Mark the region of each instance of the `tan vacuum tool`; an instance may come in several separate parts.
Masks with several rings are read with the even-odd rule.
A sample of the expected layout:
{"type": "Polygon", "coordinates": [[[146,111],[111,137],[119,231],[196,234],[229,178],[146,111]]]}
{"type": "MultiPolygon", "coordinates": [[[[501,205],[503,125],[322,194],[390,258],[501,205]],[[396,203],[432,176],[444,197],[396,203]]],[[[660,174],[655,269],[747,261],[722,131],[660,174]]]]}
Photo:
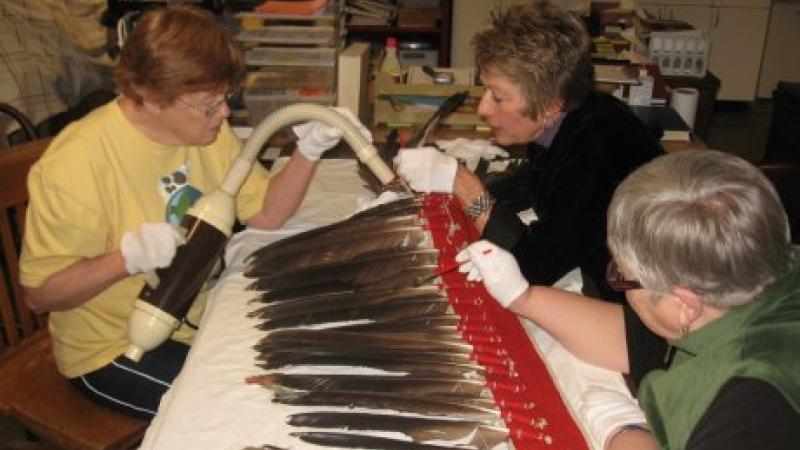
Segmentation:
{"type": "Polygon", "coordinates": [[[176,255],[169,267],[156,272],[159,282],[155,285],[145,284],[140,293],[129,321],[128,335],[130,343],[125,355],[135,361],[139,361],[143,354],[164,342],[178,327],[209,275],[230,235],[235,218],[235,197],[267,139],[279,129],[291,124],[311,120],[318,120],[341,130],[344,139],[354,151],[359,160],[369,167],[383,184],[389,184],[395,176],[391,169],[382,161],[374,147],[349,120],[331,108],[313,104],[295,104],[280,109],[264,119],[256,128],[233,163],[222,184],[217,190],[200,198],[188,211],[181,224],[187,231],[187,243],[178,248],[176,255]]]}

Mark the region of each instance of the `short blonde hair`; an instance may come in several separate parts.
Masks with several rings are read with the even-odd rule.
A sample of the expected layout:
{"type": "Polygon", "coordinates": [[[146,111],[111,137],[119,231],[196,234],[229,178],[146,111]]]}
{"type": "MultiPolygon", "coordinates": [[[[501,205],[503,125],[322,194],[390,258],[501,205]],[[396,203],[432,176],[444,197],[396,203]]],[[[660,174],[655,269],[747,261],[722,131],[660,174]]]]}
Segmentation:
{"type": "Polygon", "coordinates": [[[645,288],[666,294],[675,286],[687,288],[704,297],[706,303],[723,308],[740,306],[756,298],[761,292],[789,270],[793,264],[791,239],[787,215],[774,188],[760,170],[741,158],[717,151],[684,151],[661,156],[640,167],[619,185],[609,206],[608,225],[608,243],[612,254],[645,288]]]}
{"type": "Polygon", "coordinates": [[[594,87],[594,71],[591,59],[591,43],[585,25],[574,15],[547,1],[537,1],[529,4],[515,5],[504,11],[499,9],[492,12],[490,28],[476,34],[472,42],[475,50],[476,62],[481,71],[504,76],[521,88],[528,107],[526,113],[535,118],[545,111],[554,101],[560,100],[564,101],[564,109],[568,111],[578,106],[594,87]]]}
{"type": "Polygon", "coordinates": [[[226,28],[208,11],[185,5],[176,5],[150,10],[135,22],[135,28],[121,49],[119,60],[114,69],[115,80],[121,93],[139,103],[145,98],[159,105],[171,104],[181,95],[192,92],[214,90],[238,83],[244,72],[244,64],[237,45],[226,28]]]}

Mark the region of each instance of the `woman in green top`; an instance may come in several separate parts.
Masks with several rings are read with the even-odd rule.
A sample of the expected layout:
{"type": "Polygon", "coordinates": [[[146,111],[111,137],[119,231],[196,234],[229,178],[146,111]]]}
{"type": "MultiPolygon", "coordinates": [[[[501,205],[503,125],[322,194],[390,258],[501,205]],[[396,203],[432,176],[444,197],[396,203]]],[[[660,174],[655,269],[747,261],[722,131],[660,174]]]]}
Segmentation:
{"type": "Polygon", "coordinates": [[[644,417],[634,402],[619,393],[593,390],[584,395],[583,419],[607,449],[692,449],[797,448],[800,437],[800,324],[800,265],[792,248],[787,217],[775,190],[757,168],[735,156],[713,151],[675,153],[655,159],[630,175],[616,190],[608,214],[608,242],[613,258],[607,274],[610,285],[626,293],[628,305],[619,306],[543,286],[529,286],[510,254],[484,240],[473,244],[458,256],[470,280],[482,279],[490,293],[503,305],[538,324],[579,357],[591,363],[632,375],[639,384],[639,401],[644,417]],[[647,328],[670,343],[666,353],[657,353],[664,347],[645,338],[647,328]]]}

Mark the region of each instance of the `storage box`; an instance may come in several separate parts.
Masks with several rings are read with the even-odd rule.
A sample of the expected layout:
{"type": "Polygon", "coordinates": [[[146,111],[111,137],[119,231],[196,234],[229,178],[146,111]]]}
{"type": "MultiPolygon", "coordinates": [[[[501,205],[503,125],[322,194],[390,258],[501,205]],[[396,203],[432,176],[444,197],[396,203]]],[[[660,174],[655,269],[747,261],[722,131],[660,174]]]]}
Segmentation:
{"type": "Polygon", "coordinates": [[[431,43],[423,42],[416,42],[402,41],[398,43],[398,48],[397,52],[401,67],[405,70],[411,66],[420,66],[427,65],[433,67],[438,66],[438,52],[431,43]]]}
{"type": "Polygon", "coordinates": [[[248,43],[289,45],[328,46],[333,46],[336,34],[333,26],[266,26],[259,28],[246,29],[239,32],[236,37],[238,41],[248,43]]]}
{"type": "Polygon", "coordinates": [[[244,103],[250,115],[250,122],[252,126],[256,126],[267,116],[281,107],[296,103],[311,103],[323,105],[333,105],[336,100],[334,88],[334,80],[331,72],[307,70],[290,70],[288,71],[270,71],[251,74],[245,86],[244,97],[244,103]],[[316,73],[317,79],[313,78],[316,73]]]}
{"type": "Polygon", "coordinates": [[[336,48],[293,48],[271,47],[257,47],[245,52],[245,62],[247,65],[268,66],[309,66],[334,68],[336,60],[336,48]]]}
{"type": "Polygon", "coordinates": [[[336,82],[335,75],[333,71],[326,68],[302,67],[262,67],[261,70],[248,73],[247,78],[244,84],[246,88],[261,90],[272,88],[295,89],[307,88],[311,89],[334,90],[336,82]]]}
{"type": "Polygon", "coordinates": [[[651,32],[648,47],[648,55],[651,62],[658,65],[662,75],[675,76],[704,77],[707,69],[711,39],[702,31],[693,30],[691,31],[669,32],[651,32]]]}

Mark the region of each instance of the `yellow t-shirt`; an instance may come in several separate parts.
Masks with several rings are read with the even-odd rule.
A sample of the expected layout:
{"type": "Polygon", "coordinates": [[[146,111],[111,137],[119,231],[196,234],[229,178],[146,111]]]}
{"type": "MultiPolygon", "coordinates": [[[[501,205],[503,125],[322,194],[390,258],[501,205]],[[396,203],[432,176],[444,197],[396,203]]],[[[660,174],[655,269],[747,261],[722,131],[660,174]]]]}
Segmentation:
{"type": "MultiPolygon", "coordinates": [[[[225,122],[215,142],[206,146],[173,146],[156,143],[137,131],[125,117],[115,100],[62,131],[31,170],[28,179],[30,197],[21,261],[21,281],[24,286],[38,287],[51,275],[84,258],[91,258],[117,250],[123,233],[138,229],[143,222],[168,222],[178,224],[186,211],[202,194],[211,192],[220,185],[241,144],[225,122]]],[[[142,274],[125,278],[80,306],[71,310],[51,313],[49,322],[58,369],[67,377],[75,377],[102,367],[124,352],[128,345],[127,334],[128,319],[144,282],[142,274]]],[[[255,163],[236,198],[236,215],[242,222],[257,213],[261,208],[268,181],[267,172],[255,163]]],[[[207,292],[207,287],[199,295],[187,317],[188,322],[196,324],[202,313],[207,292]]],[[[189,344],[195,332],[184,324],[172,338],[189,344]]]]}

